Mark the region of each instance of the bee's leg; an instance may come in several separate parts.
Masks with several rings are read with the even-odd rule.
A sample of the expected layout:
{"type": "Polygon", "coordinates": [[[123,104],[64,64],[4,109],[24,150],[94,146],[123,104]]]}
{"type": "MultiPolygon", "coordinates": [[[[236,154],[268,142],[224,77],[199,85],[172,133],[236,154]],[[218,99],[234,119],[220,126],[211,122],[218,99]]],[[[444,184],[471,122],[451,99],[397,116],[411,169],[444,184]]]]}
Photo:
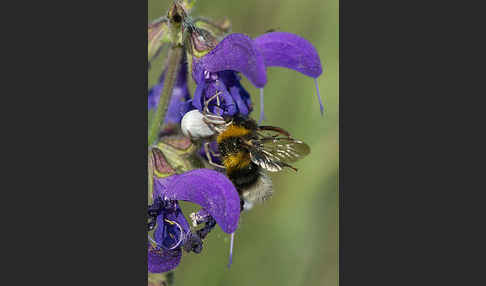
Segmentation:
{"type": "Polygon", "coordinates": [[[205,142],[204,145],[205,153],[207,158],[210,165],[220,168],[225,169],[225,167],[216,163],[213,162],[210,153],[209,146],[209,142],[205,142]]]}
{"type": "Polygon", "coordinates": [[[296,172],[298,172],[298,169],[289,164],[282,162],[279,163],[284,167],[287,167],[295,171],[296,172]]]}
{"type": "Polygon", "coordinates": [[[282,134],[288,137],[291,137],[290,133],[283,129],[278,127],[270,126],[259,126],[258,128],[261,130],[274,131],[282,134]]]}

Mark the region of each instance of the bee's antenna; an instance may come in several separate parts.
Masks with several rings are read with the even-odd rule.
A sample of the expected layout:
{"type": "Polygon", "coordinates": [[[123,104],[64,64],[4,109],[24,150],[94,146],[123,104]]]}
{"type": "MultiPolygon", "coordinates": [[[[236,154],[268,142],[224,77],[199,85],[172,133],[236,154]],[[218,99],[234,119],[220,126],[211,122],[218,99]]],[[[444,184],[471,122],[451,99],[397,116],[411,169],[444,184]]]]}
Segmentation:
{"type": "Polygon", "coordinates": [[[231,235],[230,248],[230,252],[229,259],[228,268],[230,268],[232,263],[233,250],[234,240],[235,233],[234,231],[231,235]]]}

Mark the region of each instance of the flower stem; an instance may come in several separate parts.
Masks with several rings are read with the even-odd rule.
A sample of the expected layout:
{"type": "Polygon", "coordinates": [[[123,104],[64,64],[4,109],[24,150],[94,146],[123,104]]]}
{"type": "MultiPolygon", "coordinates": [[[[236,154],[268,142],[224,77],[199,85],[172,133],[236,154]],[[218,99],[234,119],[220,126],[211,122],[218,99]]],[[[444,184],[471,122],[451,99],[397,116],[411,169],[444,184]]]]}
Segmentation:
{"type": "Polygon", "coordinates": [[[177,73],[180,66],[180,62],[183,55],[183,50],[181,46],[177,45],[172,45],[169,50],[168,54],[167,67],[166,77],[157,108],[153,119],[149,127],[148,140],[148,144],[150,145],[154,144],[163,125],[163,123],[173,91],[177,76],[177,73]]]}
{"type": "Polygon", "coordinates": [[[165,273],[150,273],[149,271],[148,280],[148,286],[174,286],[174,273],[175,272],[172,271],[165,273]]]}
{"type": "Polygon", "coordinates": [[[173,286],[174,284],[174,273],[172,270],[170,273],[169,271],[166,275],[167,286],[173,286]]]}

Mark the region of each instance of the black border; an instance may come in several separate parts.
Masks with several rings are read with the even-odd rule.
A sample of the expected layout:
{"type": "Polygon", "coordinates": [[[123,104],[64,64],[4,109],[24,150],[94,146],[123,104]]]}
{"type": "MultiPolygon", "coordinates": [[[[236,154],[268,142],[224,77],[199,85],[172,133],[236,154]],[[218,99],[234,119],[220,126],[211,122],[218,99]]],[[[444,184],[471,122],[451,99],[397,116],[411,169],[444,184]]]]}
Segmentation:
{"type": "Polygon", "coordinates": [[[484,144],[477,138],[468,138],[483,130],[483,121],[476,118],[483,106],[472,101],[484,95],[483,71],[484,45],[478,43],[483,25],[478,24],[481,8],[468,5],[459,5],[429,1],[392,2],[388,1],[340,1],[340,259],[340,285],[372,284],[377,285],[448,285],[469,284],[464,281],[484,281],[483,277],[473,278],[479,264],[470,259],[482,248],[484,237],[476,234],[477,226],[483,224],[476,212],[485,201],[477,197],[484,184],[481,175],[473,182],[478,167],[469,161],[477,157],[484,144]]]}
{"type": "MultiPolygon", "coordinates": [[[[4,148],[8,168],[2,177],[5,197],[14,196],[12,202],[4,203],[7,211],[4,236],[8,250],[2,253],[9,263],[5,275],[20,271],[12,277],[23,284],[101,284],[118,285],[146,283],[146,265],[145,208],[146,202],[147,122],[146,105],[147,83],[146,49],[147,1],[83,2],[49,5],[45,2],[31,3],[6,27],[14,37],[4,39],[4,43],[14,43],[12,51],[4,52],[13,60],[4,79],[4,85],[13,87],[2,94],[12,102],[4,105],[16,113],[4,119],[4,143],[13,142],[4,148]]],[[[340,1],[340,250],[339,254],[340,284],[411,285],[426,283],[435,285],[456,280],[462,284],[474,274],[466,268],[482,264],[470,264],[466,254],[479,252],[469,231],[482,228],[481,216],[472,211],[482,210],[482,201],[472,196],[485,189],[469,180],[479,171],[467,162],[452,162],[455,157],[474,158],[478,155],[470,151],[473,139],[464,139],[464,133],[483,133],[482,121],[474,116],[483,112],[462,96],[482,97],[481,73],[473,70],[484,51],[474,52],[480,45],[469,41],[482,38],[482,26],[470,20],[481,18],[468,3],[468,10],[420,1],[402,3],[386,1],[340,1]]]]}
{"type": "MultiPolygon", "coordinates": [[[[6,285],[16,284],[29,285],[43,284],[56,285],[147,285],[146,230],[147,174],[147,1],[83,1],[64,3],[23,3],[21,16],[15,16],[6,27],[14,37],[3,39],[15,48],[6,54],[14,63],[3,81],[13,85],[9,92],[12,103],[2,105],[15,112],[3,123],[14,126],[15,134],[3,134],[3,138],[13,139],[12,148],[5,148],[12,157],[2,181],[12,180],[3,199],[4,205],[11,208],[3,217],[10,221],[13,229],[4,228],[5,239],[12,236],[11,242],[5,242],[8,249],[1,255],[7,259],[5,276],[18,271],[6,285]],[[10,202],[6,202],[7,196],[19,196],[10,202]],[[15,82],[17,74],[22,78],[15,82]]],[[[9,8],[7,14],[14,14],[14,7],[9,8]]]]}

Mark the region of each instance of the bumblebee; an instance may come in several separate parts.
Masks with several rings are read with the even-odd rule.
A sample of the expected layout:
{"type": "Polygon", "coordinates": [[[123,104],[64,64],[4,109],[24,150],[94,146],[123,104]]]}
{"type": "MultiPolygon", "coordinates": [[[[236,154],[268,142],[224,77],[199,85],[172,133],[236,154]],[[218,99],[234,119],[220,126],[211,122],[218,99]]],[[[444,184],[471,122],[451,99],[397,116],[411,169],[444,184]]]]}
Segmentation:
{"type": "Polygon", "coordinates": [[[204,139],[209,140],[215,139],[218,145],[219,154],[212,152],[209,147],[209,142],[204,143],[205,152],[209,163],[214,166],[225,169],[227,177],[231,180],[238,191],[241,198],[250,205],[254,203],[263,201],[272,195],[272,184],[271,179],[267,172],[279,172],[286,168],[298,171],[290,163],[297,161],[310,153],[310,147],[302,141],[292,138],[290,134],[282,128],[271,126],[260,126],[253,119],[240,116],[226,118],[210,113],[207,107],[210,100],[205,103],[205,108],[201,114],[197,109],[187,113],[182,120],[181,124],[184,135],[196,140],[204,139]],[[222,165],[213,162],[212,155],[221,159],[222,165]]]}
{"type": "Polygon", "coordinates": [[[297,161],[310,153],[310,149],[307,144],[299,140],[292,138],[289,133],[280,128],[271,126],[260,126],[253,120],[249,118],[239,117],[235,117],[224,131],[218,134],[216,139],[224,168],[225,167],[227,176],[233,183],[244,200],[250,203],[259,202],[268,198],[272,193],[272,185],[271,180],[266,171],[273,172],[277,172],[281,171],[285,168],[289,168],[298,171],[288,163],[297,161]]]}

